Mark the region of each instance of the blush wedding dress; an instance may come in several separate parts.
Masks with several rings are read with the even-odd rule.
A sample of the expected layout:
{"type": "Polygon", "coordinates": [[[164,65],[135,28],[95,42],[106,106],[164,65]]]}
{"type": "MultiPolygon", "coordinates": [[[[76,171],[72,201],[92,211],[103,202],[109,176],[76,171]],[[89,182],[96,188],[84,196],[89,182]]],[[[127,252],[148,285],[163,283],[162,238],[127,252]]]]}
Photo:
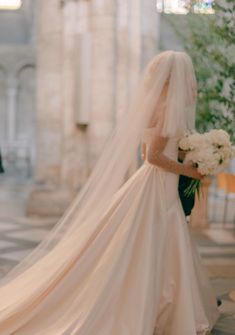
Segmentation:
{"type": "MultiPolygon", "coordinates": [[[[80,217],[76,211],[71,221],[74,226],[68,231],[61,230],[56,234],[58,241],[54,241],[46,253],[45,241],[40,248],[45,251],[26,266],[22,265],[19,273],[7,278],[0,289],[0,335],[7,335],[207,335],[218,318],[218,311],[215,297],[195,246],[191,238],[178,194],[178,175],[152,164],[148,160],[148,151],[156,130],[146,125],[141,130],[141,140],[146,146],[147,154],[144,162],[130,178],[118,188],[105,202],[105,207],[98,208],[99,196],[88,211],[93,213],[88,223],[89,212],[80,217]]],[[[170,136],[163,153],[173,161],[177,161],[179,136],[170,136]]],[[[182,54],[173,53],[163,58],[162,62],[169,56],[172,61],[183,58],[182,54]]],[[[130,143],[135,133],[128,123],[130,143]]],[[[111,185],[107,183],[99,195],[104,195],[111,185]]],[[[107,173],[102,165],[100,180],[102,185],[102,175],[107,173]]],[[[128,149],[128,142],[123,143],[123,152],[128,149]]],[[[123,165],[113,161],[117,169],[123,165]]],[[[165,79],[170,74],[167,69],[165,79]]]]}
{"type": "MultiPolygon", "coordinates": [[[[101,224],[99,229],[89,242],[86,249],[78,262],[67,266],[63,275],[63,280],[59,278],[52,283],[35,303],[38,310],[36,314],[30,315],[30,309],[36,306],[30,306],[14,317],[23,318],[28,322],[11,334],[20,335],[43,335],[66,334],[93,335],[204,335],[212,328],[218,316],[217,304],[206,275],[200,261],[199,256],[192,242],[189,231],[179,198],[178,191],[178,175],[167,172],[146,161],[136,172],[119,190],[110,201],[109,206],[101,218],[101,224]],[[79,302],[75,311],[70,306],[70,302],[75,299],[79,302]],[[71,325],[69,330],[63,327],[69,319],[71,325]]],[[[164,154],[176,162],[178,153],[178,138],[173,138],[168,141],[164,154]]],[[[143,133],[143,142],[149,146],[154,129],[147,127],[143,133]]],[[[1,334],[10,334],[0,325],[1,334]]],[[[27,286],[24,293],[27,295],[27,286]]]]}

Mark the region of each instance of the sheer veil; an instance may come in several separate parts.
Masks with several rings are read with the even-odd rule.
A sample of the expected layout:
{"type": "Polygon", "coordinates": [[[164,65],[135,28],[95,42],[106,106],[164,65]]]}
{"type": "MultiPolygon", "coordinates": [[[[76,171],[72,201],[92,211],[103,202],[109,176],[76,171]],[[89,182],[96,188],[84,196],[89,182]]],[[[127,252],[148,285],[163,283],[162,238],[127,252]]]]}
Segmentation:
{"type": "Polygon", "coordinates": [[[190,57],[183,52],[167,51],[154,57],[142,74],[131,103],[125,113],[107,139],[102,153],[93,171],[81,191],[63,216],[48,235],[31,254],[5,276],[1,282],[0,294],[1,298],[0,305],[0,311],[17,304],[23,296],[39,291],[56,276],[63,272],[66,266],[73,263],[85,251],[88,241],[92,240],[100,229],[103,223],[100,219],[107,209],[108,203],[125,181],[128,170],[137,154],[143,130],[155,122],[161,125],[161,129],[156,126],[156,132],[161,136],[169,137],[181,135],[186,130],[194,127],[196,81],[193,67],[190,57]],[[167,82],[168,84],[165,113],[158,108],[162,90],[167,82]],[[14,292],[9,300],[9,292],[14,292]],[[27,293],[23,290],[27,286],[27,293]]]}

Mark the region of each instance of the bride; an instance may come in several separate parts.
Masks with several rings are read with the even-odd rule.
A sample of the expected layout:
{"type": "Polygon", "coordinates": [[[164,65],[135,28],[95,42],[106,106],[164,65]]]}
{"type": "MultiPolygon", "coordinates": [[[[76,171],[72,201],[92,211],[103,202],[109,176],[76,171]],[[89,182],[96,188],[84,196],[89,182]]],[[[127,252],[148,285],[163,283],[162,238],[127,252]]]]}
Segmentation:
{"type": "Polygon", "coordinates": [[[188,55],[182,52],[167,51],[155,56],[145,69],[129,107],[107,139],[102,155],[84,187],[65,214],[43,242],[2,280],[0,290],[0,335],[7,335],[204,335],[209,333],[218,318],[218,310],[215,298],[190,235],[178,194],[178,180],[179,174],[199,179],[202,178],[195,167],[177,162],[178,148],[178,140],[186,130],[194,128],[196,97],[196,81],[191,60],[188,55]],[[141,144],[144,162],[131,176],[129,172],[141,144]]]}

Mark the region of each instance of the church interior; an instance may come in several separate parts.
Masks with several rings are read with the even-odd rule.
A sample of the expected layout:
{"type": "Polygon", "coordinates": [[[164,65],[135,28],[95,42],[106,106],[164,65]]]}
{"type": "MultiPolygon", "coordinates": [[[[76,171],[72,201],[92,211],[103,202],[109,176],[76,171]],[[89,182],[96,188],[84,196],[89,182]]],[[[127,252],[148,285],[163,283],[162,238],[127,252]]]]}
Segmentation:
{"type": "MultiPolygon", "coordinates": [[[[0,0],[0,149],[4,171],[0,176],[0,278],[31,252],[53,227],[85,183],[99,157],[108,135],[124,112],[130,100],[130,96],[143,68],[154,55],[167,49],[184,50],[184,46],[165,16],[185,15],[185,1],[171,0],[37,0],[0,0]]],[[[235,167],[233,160],[229,171],[205,183],[204,188],[205,197],[197,200],[192,215],[188,220],[204,264],[217,295],[222,300],[221,315],[211,335],[235,335],[235,167]],[[231,178],[228,185],[227,174],[231,178]]],[[[142,163],[140,154],[133,163],[130,174],[142,163]]],[[[210,1],[204,1],[211,16],[210,1]]]]}

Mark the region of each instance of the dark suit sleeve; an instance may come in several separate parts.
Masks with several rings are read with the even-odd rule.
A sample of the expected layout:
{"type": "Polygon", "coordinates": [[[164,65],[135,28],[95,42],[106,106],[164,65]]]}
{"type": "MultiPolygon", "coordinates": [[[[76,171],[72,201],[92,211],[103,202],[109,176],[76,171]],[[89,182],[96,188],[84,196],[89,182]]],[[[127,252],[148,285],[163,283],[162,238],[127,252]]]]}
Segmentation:
{"type": "Polygon", "coordinates": [[[184,193],[186,189],[190,184],[193,179],[189,177],[181,175],[179,177],[179,182],[178,189],[179,195],[185,216],[189,216],[190,215],[195,203],[195,195],[192,195],[188,197],[184,193]]]}
{"type": "Polygon", "coordinates": [[[186,188],[188,187],[192,180],[192,178],[186,176],[180,175],[179,179],[179,183],[178,187],[179,195],[182,205],[184,212],[186,216],[190,215],[195,203],[195,195],[192,195],[188,197],[184,194],[186,188]]]}

